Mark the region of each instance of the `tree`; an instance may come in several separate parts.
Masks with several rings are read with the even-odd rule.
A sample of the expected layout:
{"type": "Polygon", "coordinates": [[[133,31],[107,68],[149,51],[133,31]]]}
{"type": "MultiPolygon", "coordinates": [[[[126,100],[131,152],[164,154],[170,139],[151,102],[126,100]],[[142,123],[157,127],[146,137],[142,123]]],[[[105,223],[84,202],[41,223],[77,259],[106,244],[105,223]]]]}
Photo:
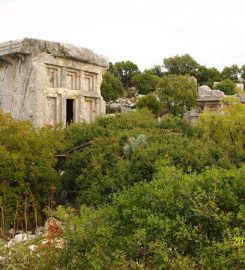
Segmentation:
{"type": "Polygon", "coordinates": [[[151,92],[154,92],[157,88],[157,86],[160,80],[158,76],[154,75],[147,74],[143,73],[144,74],[137,74],[133,76],[132,80],[132,84],[136,87],[140,94],[147,94],[151,92]]]}
{"type": "Polygon", "coordinates": [[[109,67],[107,72],[111,73],[112,74],[115,76],[117,76],[118,75],[116,71],[115,66],[114,67],[113,63],[109,62],[109,67]]]}
{"type": "Polygon", "coordinates": [[[159,76],[157,77],[163,77],[164,75],[164,71],[162,70],[162,66],[158,65],[154,65],[153,67],[149,69],[145,69],[144,72],[146,74],[159,76]]]}
{"type": "Polygon", "coordinates": [[[204,135],[209,141],[214,143],[214,149],[218,150],[216,153],[216,157],[221,156],[221,161],[223,165],[227,164],[231,167],[233,163],[237,165],[245,161],[245,128],[244,124],[245,120],[245,107],[241,104],[237,98],[231,97],[225,97],[222,101],[223,106],[220,110],[216,111],[210,111],[202,113],[198,121],[198,126],[202,128],[204,132],[204,135]],[[225,149],[226,154],[222,153],[225,149]]]}
{"type": "Polygon", "coordinates": [[[103,76],[103,80],[101,86],[101,94],[103,97],[105,101],[113,101],[117,99],[123,95],[123,86],[120,80],[113,75],[109,73],[107,73],[103,76]]]}
{"type": "Polygon", "coordinates": [[[158,100],[154,94],[150,93],[143,97],[139,98],[137,102],[137,108],[141,109],[143,108],[147,108],[154,114],[155,114],[159,113],[161,108],[161,104],[158,100]]]}
{"type": "Polygon", "coordinates": [[[132,76],[140,72],[137,65],[130,61],[123,61],[121,62],[116,62],[113,68],[111,67],[112,70],[115,76],[122,82],[124,87],[127,89],[132,86],[131,83],[132,76]]]}
{"type": "Polygon", "coordinates": [[[64,221],[66,243],[57,261],[61,267],[65,265],[67,269],[183,269],[244,269],[244,252],[243,247],[234,246],[234,238],[243,235],[244,221],[244,197],[245,193],[244,176],[244,168],[227,170],[214,168],[200,174],[193,173],[187,173],[170,166],[159,165],[153,181],[139,183],[114,196],[112,205],[101,206],[95,209],[82,206],[76,215],[70,211],[63,208],[58,209],[58,217],[64,221]]]}
{"type": "Polygon", "coordinates": [[[215,87],[217,89],[224,92],[227,95],[234,95],[236,92],[236,84],[230,79],[226,79],[216,84],[215,87]]]}
{"type": "Polygon", "coordinates": [[[169,110],[173,115],[179,115],[183,116],[184,112],[192,108],[196,105],[197,97],[197,87],[196,83],[195,78],[191,77],[187,75],[169,75],[162,78],[157,91],[157,95],[159,96],[160,100],[165,108],[169,110]]]}
{"type": "Polygon", "coordinates": [[[173,57],[165,58],[163,62],[164,62],[164,67],[167,71],[168,74],[172,74],[183,75],[187,74],[195,76],[196,73],[198,69],[199,65],[189,54],[185,54],[181,56],[177,55],[173,57]]]}
{"type": "Polygon", "coordinates": [[[225,79],[229,79],[234,82],[236,83],[239,82],[239,76],[241,72],[240,68],[237,65],[233,65],[229,67],[224,67],[224,68],[221,73],[224,80],[225,79]]]}
{"type": "Polygon", "coordinates": [[[220,71],[214,67],[210,68],[208,68],[205,66],[200,66],[197,71],[196,73],[196,77],[199,85],[208,85],[211,89],[213,86],[214,82],[220,81],[222,78],[220,71]]]}
{"type": "Polygon", "coordinates": [[[241,78],[244,84],[245,82],[245,66],[244,64],[241,68],[241,78]]]}
{"type": "Polygon", "coordinates": [[[8,114],[0,113],[0,189],[4,194],[5,205],[7,222],[6,227],[13,226],[15,207],[17,202],[22,203],[26,192],[30,193],[29,188],[34,196],[35,201],[32,201],[38,209],[39,216],[42,216],[42,210],[47,204],[51,186],[55,185],[59,185],[59,174],[55,171],[56,161],[55,153],[63,147],[63,132],[60,128],[55,129],[50,126],[43,127],[42,129],[37,129],[28,121],[15,120],[8,114]]]}

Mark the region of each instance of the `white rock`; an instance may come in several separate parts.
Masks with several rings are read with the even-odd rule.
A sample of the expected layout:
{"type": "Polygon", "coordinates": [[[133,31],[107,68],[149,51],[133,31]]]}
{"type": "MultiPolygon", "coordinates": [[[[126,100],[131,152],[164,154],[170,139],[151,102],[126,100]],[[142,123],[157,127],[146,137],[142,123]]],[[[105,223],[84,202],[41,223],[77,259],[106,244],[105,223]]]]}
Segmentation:
{"type": "Polygon", "coordinates": [[[9,248],[15,243],[13,242],[15,241],[12,240],[8,241],[8,242],[6,246],[8,248],[9,248]]]}
{"type": "Polygon", "coordinates": [[[198,95],[201,97],[210,96],[221,97],[226,96],[223,94],[225,93],[219,90],[212,90],[209,86],[205,85],[198,87],[198,95]]]}
{"type": "Polygon", "coordinates": [[[224,97],[225,95],[223,91],[217,90],[213,90],[212,93],[214,96],[220,97],[224,97]]]}
{"type": "Polygon", "coordinates": [[[120,108],[121,106],[121,104],[117,103],[113,103],[108,106],[111,108],[120,108]]]}
{"type": "Polygon", "coordinates": [[[28,235],[28,239],[26,240],[33,240],[37,238],[37,235],[36,235],[30,234],[32,235],[28,235]]]}
{"type": "Polygon", "coordinates": [[[205,85],[201,85],[203,86],[198,87],[198,92],[199,96],[206,96],[211,95],[212,90],[209,86],[205,85]]]}
{"type": "Polygon", "coordinates": [[[29,250],[34,251],[36,250],[36,245],[31,245],[27,248],[29,248],[29,250]]]}
{"type": "Polygon", "coordinates": [[[62,249],[63,247],[64,249],[64,240],[62,237],[61,239],[57,239],[55,243],[55,247],[58,248],[62,249]]]}
{"type": "Polygon", "coordinates": [[[16,236],[14,237],[13,241],[18,242],[26,241],[29,240],[33,240],[37,238],[37,236],[32,234],[30,233],[32,232],[28,232],[26,235],[26,233],[14,235],[16,236]]]}
{"type": "Polygon", "coordinates": [[[23,233],[24,234],[16,234],[13,240],[17,242],[19,242],[27,240],[27,234],[23,233]]]}
{"type": "Polygon", "coordinates": [[[36,234],[34,235],[38,236],[42,236],[44,232],[40,231],[38,231],[34,233],[36,234]]]}

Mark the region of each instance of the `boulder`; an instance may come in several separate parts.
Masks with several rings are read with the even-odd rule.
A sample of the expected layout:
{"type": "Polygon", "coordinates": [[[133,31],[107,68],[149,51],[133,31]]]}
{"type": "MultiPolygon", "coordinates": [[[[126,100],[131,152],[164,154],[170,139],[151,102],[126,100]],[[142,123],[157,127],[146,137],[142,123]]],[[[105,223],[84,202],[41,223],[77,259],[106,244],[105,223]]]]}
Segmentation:
{"type": "Polygon", "coordinates": [[[111,103],[109,106],[109,107],[114,109],[119,108],[121,108],[121,104],[119,103],[111,103]]]}
{"type": "Polygon", "coordinates": [[[26,235],[26,233],[20,234],[16,234],[14,238],[11,240],[14,242],[20,242],[29,240],[33,240],[37,238],[37,235],[34,235],[30,233],[32,232],[28,232],[26,235]]]}
{"type": "Polygon", "coordinates": [[[225,95],[223,91],[217,90],[212,90],[212,92],[213,96],[220,97],[224,97],[225,95]]]}
{"type": "Polygon", "coordinates": [[[221,97],[225,96],[224,92],[219,90],[212,90],[209,86],[205,85],[198,87],[198,93],[199,97],[204,97],[208,96],[221,97]]]}
{"type": "Polygon", "coordinates": [[[207,96],[211,95],[212,90],[209,86],[205,85],[198,87],[198,95],[201,96],[207,96]]]}
{"type": "Polygon", "coordinates": [[[13,237],[13,241],[17,242],[26,241],[28,237],[28,235],[24,233],[20,234],[16,234],[14,238],[13,237]]]}

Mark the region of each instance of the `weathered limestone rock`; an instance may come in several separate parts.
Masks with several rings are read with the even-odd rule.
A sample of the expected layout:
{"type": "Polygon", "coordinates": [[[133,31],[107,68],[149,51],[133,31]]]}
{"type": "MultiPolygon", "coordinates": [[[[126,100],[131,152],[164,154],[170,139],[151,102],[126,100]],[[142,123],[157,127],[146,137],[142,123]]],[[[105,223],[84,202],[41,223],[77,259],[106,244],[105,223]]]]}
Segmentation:
{"type": "Polygon", "coordinates": [[[7,248],[9,248],[17,243],[28,241],[30,241],[35,239],[39,236],[36,235],[23,233],[21,234],[17,234],[13,237],[15,238],[10,239],[6,245],[7,248]]]}
{"type": "Polygon", "coordinates": [[[14,118],[31,120],[35,126],[40,127],[46,124],[53,125],[60,123],[80,122],[84,121],[88,122],[92,122],[98,115],[105,114],[105,103],[100,92],[100,87],[102,80],[102,76],[108,67],[108,60],[105,58],[94,53],[88,49],[76,47],[72,45],[34,39],[22,39],[24,40],[11,41],[0,44],[0,108],[5,112],[10,112],[14,118]]]}
{"type": "Polygon", "coordinates": [[[199,97],[205,97],[209,96],[218,97],[223,97],[225,96],[223,91],[217,90],[212,90],[209,86],[205,85],[198,87],[198,93],[199,97]]]}

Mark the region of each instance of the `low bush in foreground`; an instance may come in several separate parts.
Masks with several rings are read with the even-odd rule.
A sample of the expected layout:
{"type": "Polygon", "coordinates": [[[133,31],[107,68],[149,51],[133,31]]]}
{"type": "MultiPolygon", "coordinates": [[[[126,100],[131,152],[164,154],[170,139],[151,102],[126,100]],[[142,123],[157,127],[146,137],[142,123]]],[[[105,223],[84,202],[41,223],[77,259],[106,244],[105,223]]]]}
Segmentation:
{"type": "Polygon", "coordinates": [[[201,174],[187,174],[173,167],[168,167],[160,164],[158,173],[150,183],[140,183],[115,196],[111,205],[95,209],[82,206],[78,215],[62,209],[58,209],[58,215],[67,222],[65,237],[67,244],[60,257],[60,265],[67,265],[68,269],[238,269],[245,268],[244,246],[235,246],[234,237],[244,237],[245,215],[245,169],[243,165],[239,170],[211,169],[201,174]]]}

